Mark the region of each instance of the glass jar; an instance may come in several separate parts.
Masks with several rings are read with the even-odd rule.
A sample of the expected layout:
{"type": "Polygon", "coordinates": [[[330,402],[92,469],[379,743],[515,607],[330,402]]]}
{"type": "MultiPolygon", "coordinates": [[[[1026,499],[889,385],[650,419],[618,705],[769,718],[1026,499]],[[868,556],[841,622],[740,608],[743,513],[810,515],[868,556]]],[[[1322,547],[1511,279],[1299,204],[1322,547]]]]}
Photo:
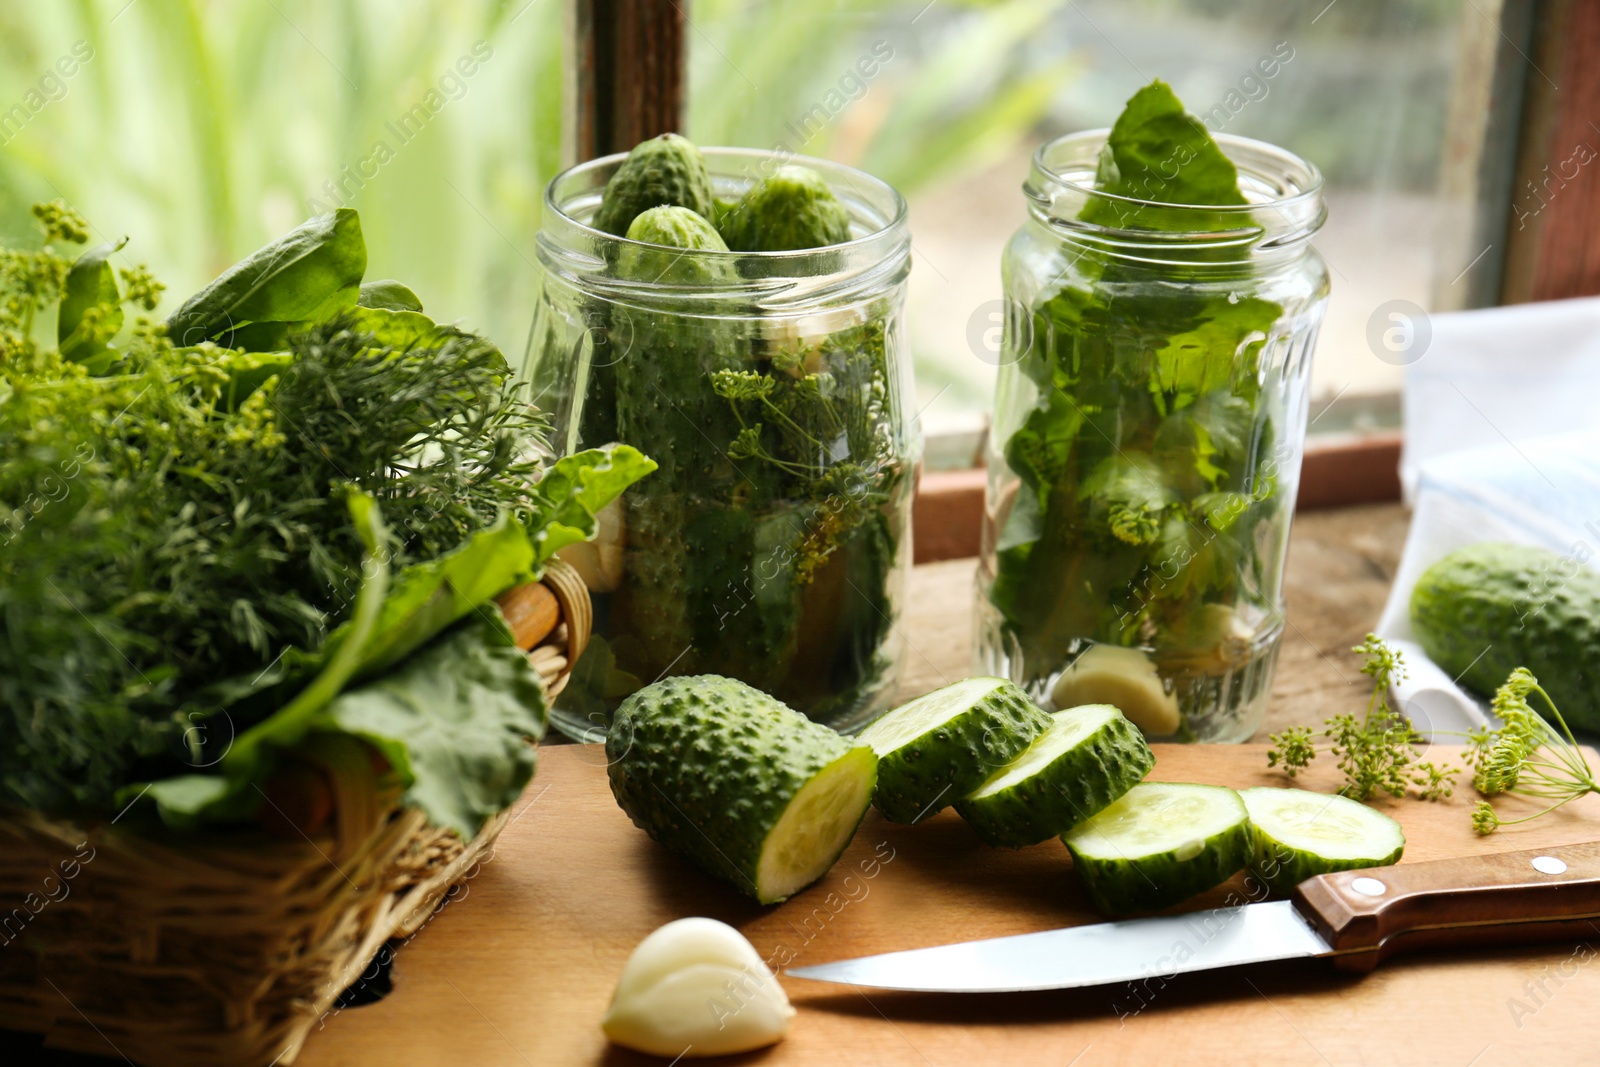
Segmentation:
{"type": "Polygon", "coordinates": [[[1261,725],[1285,618],[1281,582],[1304,442],[1311,354],[1329,290],[1326,266],[1309,242],[1325,218],[1321,176],[1312,165],[1274,146],[1222,134],[1215,141],[1237,166],[1244,207],[1190,207],[1130,199],[1094,191],[1096,166],[1108,130],[1070,134],[1038,149],[1026,185],[1030,218],[1010,241],[1002,264],[1007,310],[988,462],[988,482],[977,610],[978,657],[982,670],[1015,680],[1046,706],[1116,703],[1153,739],[1216,742],[1246,741],[1261,725]]]}
{"type": "Polygon", "coordinates": [[[898,616],[911,555],[910,503],[920,449],[903,312],[910,246],[904,200],[887,184],[844,165],[738,149],[703,149],[715,196],[730,201],[782,163],[801,162],[822,174],[851,215],[851,241],[819,249],[774,254],[668,250],[616,237],[587,226],[622,155],[572,167],[549,183],[537,249],[542,284],[524,373],[537,403],[552,415],[553,441],[562,454],[622,440],[660,464],[604,514],[597,544],[563,550],[589,583],[595,606],[595,637],[552,713],[557,728],[579,739],[597,739],[622,696],[665,675],[712,673],[736,677],[841,731],[856,728],[882,709],[899,664],[898,616]]]}

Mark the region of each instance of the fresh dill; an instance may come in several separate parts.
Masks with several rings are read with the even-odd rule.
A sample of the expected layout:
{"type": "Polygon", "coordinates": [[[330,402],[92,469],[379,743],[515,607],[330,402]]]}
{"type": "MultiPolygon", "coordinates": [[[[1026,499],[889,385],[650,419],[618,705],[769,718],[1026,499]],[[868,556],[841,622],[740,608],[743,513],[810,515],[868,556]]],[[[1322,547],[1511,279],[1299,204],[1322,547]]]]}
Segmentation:
{"type": "Polygon", "coordinates": [[[1527,668],[1517,668],[1493,696],[1492,709],[1503,724],[1497,729],[1474,732],[1468,758],[1474,769],[1474,786],[1484,797],[1511,793],[1551,802],[1533,814],[1513,819],[1502,819],[1488,800],[1479,800],[1471,814],[1474,831],[1485,836],[1501,826],[1530,822],[1592,792],[1600,792],[1600,786],[1570,728],[1547,692],[1527,668]],[[1555,726],[1532,706],[1528,697],[1536,694],[1555,721],[1555,726]]]}
{"type": "MultiPolygon", "coordinates": [[[[1345,778],[1340,794],[1363,802],[1381,793],[1400,798],[1410,793],[1428,801],[1450,798],[1460,769],[1420,759],[1418,747],[1424,740],[1406,717],[1389,706],[1388,693],[1391,684],[1404,676],[1403,655],[1374,634],[1368,634],[1365,642],[1352,650],[1366,657],[1362,670],[1372,681],[1372,691],[1364,716],[1345,713],[1328,718],[1321,734],[1345,778]]],[[[1319,751],[1318,737],[1310,727],[1294,727],[1271,736],[1273,746],[1268,753],[1268,766],[1281,768],[1291,779],[1313,762],[1319,751]]]]}

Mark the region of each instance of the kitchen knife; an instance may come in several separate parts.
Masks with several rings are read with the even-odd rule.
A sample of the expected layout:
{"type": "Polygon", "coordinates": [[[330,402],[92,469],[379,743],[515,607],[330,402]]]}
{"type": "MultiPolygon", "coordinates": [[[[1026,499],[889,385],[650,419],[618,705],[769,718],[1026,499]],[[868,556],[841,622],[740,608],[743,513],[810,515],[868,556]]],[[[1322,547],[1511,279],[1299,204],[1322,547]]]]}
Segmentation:
{"type": "Polygon", "coordinates": [[[785,970],[794,977],[897,990],[944,992],[1008,992],[1082,987],[1276,960],[1329,956],[1341,969],[1367,972],[1385,957],[1411,949],[1586,939],[1600,934],[1600,842],[1539,850],[1494,854],[1343,872],[1310,878],[1295,888],[1292,899],[1082,926],[884,954],[785,970]]]}

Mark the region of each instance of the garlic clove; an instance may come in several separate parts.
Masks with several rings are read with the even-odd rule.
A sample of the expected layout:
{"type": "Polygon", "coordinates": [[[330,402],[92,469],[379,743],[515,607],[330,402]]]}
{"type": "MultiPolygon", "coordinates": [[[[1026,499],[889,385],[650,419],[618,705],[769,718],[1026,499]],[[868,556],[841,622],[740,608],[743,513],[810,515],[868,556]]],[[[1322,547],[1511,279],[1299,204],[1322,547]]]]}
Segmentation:
{"type": "Polygon", "coordinates": [[[786,1036],[795,1013],[775,977],[746,938],[729,925],[706,918],[689,918],[667,924],[642,941],[626,963],[601,1028],[618,1045],[655,1055],[701,1057],[753,1050],[776,1042],[786,1036]]]}
{"type": "Polygon", "coordinates": [[[1179,729],[1181,720],[1176,695],[1167,691],[1153,660],[1139,649],[1096,644],[1085,650],[1059,678],[1052,689],[1052,701],[1057,709],[1101,703],[1114,705],[1147,735],[1158,737],[1171,735],[1179,729]]]}

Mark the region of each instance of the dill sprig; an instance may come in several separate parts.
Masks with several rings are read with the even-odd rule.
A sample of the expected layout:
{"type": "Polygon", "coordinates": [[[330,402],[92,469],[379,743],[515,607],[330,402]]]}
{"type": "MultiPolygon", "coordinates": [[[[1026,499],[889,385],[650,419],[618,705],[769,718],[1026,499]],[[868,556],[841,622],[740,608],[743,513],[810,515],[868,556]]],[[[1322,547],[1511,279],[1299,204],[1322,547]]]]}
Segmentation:
{"type": "Polygon", "coordinates": [[[1484,797],[1509,793],[1552,801],[1547,807],[1521,818],[1502,820],[1488,800],[1479,800],[1472,813],[1474,831],[1485,836],[1501,826],[1528,823],[1600,788],[1575,738],[1552,699],[1527,668],[1517,668],[1493,696],[1492,709],[1503,724],[1498,729],[1474,731],[1468,759],[1475,769],[1474,786],[1484,797]],[[1528,700],[1536,693],[1557,724],[1553,726],[1528,700]]]}
{"type": "MultiPolygon", "coordinates": [[[[1363,802],[1380,793],[1401,797],[1414,790],[1420,799],[1439,800],[1451,797],[1459,768],[1422,760],[1417,747],[1424,740],[1406,717],[1389,706],[1388,693],[1391,684],[1405,675],[1402,654],[1370,632],[1363,643],[1352,650],[1366,657],[1361,672],[1372,679],[1372,690],[1364,716],[1345,713],[1327,719],[1322,733],[1346,780],[1339,793],[1363,802]]],[[[1268,753],[1268,766],[1280,766],[1291,779],[1311,764],[1319,752],[1316,736],[1309,727],[1295,727],[1271,736],[1273,746],[1268,753]]]]}
{"type": "Polygon", "coordinates": [[[886,408],[887,358],[883,323],[872,321],[832,333],[814,346],[796,342],[777,349],[757,364],[762,370],[726,369],[711,372],[710,383],[715,394],[728,402],[741,428],[727,448],[730,459],[759,462],[781,473],[782,496],[815,506],[793,547],[797,581],[808,583],[844,539],[889,500],[896,478],[902,476],[886,408]]]}

